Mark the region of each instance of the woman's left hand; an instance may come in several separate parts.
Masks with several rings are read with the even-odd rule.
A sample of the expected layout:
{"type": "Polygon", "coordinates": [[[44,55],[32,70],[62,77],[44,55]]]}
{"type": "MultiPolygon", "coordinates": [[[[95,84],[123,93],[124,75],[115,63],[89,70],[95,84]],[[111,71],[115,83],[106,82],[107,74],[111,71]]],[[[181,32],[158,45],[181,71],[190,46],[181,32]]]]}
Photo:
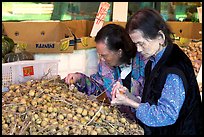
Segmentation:
{"type": "Polygon", "coordinates": [[[112,99],[111,104],[112,105],[124,105],[128,106],[129,105],[127,100],[129,99],[126,95],[122,93],[118,90],[115,92],[115,98],[112,99]]]}
{"type": "Polygon", "coordinates": [[[122,85],[121,85],[119,81],[117,81],[113,86],[111,94],[112,95],[112,99],[113,101],[116,97],[116,92],[119,90],[120,93],[125,93],[128,89],[122,85]]]}
{"type": "Polygon", "coordinates": [[[138,108],[138,107],[140,103],[134,100],[135,99],[130,99],[126,94],[126,92],[129,92],[127,88],[122,85],[118,82],[115,82],[117,83],[113,86],[112,91],[112,98],[111,105],[122,105],[129,106],[134,108],[138,108]]]}

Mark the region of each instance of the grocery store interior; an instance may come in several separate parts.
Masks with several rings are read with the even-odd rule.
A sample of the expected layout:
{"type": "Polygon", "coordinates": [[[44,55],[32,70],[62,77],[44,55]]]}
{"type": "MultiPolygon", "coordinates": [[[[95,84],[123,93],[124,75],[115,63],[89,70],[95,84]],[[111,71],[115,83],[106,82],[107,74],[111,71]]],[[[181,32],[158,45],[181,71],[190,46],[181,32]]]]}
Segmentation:
{"type": "Polygon", "coordinates": [[[70,73],[80,72],[84,74],[88,77],[98,72],[99,57],[96,48],[95,37],[100,28],[108,24],[113,23],[123,26],[125,28],[126,23],[134,13],[143,8],[152,8],[158,11],[170,28],[173,33],[172,39],[191,60],[202,100],[202,2],[2,2],[2,94],[2,124],[2,135],[51,135],[55,134],[60,135],[101,135],[105,134],[112,135],[145,135],[142,127],[138,124],[132,123],[125,119],[122,114],[117,111],[115,107],[103,106],[99,103],[96,103],[87,96],[83,99],[84,93],[78,92],[76,87],[72,87],[61,83],[56,84],[56,79],[62,81],[70,73]],[[69,88],[70,93],[63,89],[69,88]],[[40,82],[35,81],[40,79],[40,82]]]}

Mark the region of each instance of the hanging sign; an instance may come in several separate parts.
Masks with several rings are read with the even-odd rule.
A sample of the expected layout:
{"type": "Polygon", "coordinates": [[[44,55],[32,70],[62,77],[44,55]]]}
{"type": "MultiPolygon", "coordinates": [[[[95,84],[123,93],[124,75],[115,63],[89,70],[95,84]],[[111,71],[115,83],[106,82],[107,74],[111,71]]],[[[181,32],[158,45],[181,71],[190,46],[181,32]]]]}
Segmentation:
{"type": "Polygon", "coordinates": [[[105,18],[107,14],[108,8],[109,10],[110,4],[107,2],[101,2],[99,8],[98,12],[96,16],[92,30],[90,35],[91,37],[95,37],[98,31],[102,28],[104,21],[105,18]]]}

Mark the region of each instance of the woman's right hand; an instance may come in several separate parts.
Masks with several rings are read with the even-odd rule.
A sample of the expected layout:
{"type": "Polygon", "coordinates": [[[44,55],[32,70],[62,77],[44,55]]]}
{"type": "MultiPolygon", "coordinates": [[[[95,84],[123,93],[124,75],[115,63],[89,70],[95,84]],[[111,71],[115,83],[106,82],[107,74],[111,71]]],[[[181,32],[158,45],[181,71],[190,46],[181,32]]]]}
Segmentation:
{"type": "Polygon", "coordinates": [[[116,97],[116,92],[118,91],[122,94],[124,94],[128,89],[122,85],[121,85],[119,81],[117,81],[113,86],[111,94],[112,95],[112,99],[113,101],[116,97]]]}
{"type": "Polygon", "coordinates": [[[69,85],[73,84],[77,82],[81,79],[82,75],[79,73],[69,73],[65,78],[65,83],[67,83],[69,85]]]}

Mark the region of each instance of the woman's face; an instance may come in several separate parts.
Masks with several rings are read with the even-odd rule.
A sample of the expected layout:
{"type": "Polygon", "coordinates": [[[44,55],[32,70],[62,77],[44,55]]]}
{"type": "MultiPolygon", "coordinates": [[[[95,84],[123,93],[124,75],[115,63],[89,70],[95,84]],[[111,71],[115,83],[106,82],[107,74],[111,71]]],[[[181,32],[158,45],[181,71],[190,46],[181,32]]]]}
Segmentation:
{"type": "Polygon", "coordinates": [[[97,43],[96,42],[96,46],[97,52],[101,60],[105,61],[107,65],[111,67],[118,66],[120,65],[120,60],[119,62],[120,58],[120,54],[119,51],[115,51],[109,50],[105,43],[101,42],[97,43]]]}
{"type": "Polygon", "coordinates": [[[132,40],[135,44],[137,48],[137,51],[141,53],[145,59],[147,59],[152,56],[157,54],[160,50],[162,46],[159,43],[163,42],[159,39],[162,39],[158,37],[154,39],[148,39],[143,37],[143,33],[141,31],[137,30],[134,31],[134,32],[130,34],[130,36],[132,40]]]}

